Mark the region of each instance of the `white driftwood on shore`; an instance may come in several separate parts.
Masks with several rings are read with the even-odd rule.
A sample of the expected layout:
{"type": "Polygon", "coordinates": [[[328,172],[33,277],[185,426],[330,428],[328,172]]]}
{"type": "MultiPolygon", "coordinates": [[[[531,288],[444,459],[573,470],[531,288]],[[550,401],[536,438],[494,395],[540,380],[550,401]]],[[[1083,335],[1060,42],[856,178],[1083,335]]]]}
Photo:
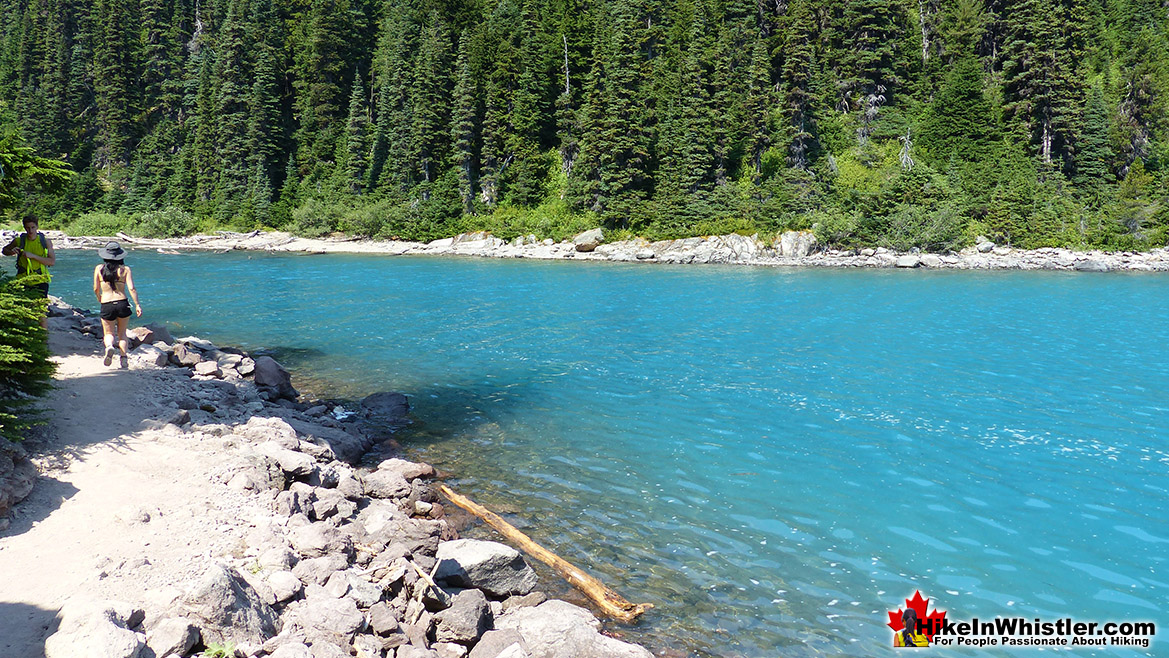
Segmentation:
{"type": "Polygon", "coordinates": [[[539,545],[523,533],[494,513],[484,507],[457,493],[444,484],[439,484],[439,490],[454,504],[480,518],[524,551],[554,569],[571,584],[591,599],[605,614],[624,622],[631,622],[653,606],[652,604],[632,604],[592,576],[539,545]]]}

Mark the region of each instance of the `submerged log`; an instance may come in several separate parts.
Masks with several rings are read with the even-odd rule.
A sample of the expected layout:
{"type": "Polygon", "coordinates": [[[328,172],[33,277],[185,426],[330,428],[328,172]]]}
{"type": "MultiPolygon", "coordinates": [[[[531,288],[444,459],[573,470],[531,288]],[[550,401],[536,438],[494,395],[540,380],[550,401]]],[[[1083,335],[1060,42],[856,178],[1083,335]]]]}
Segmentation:
{"type": "Polygon", "coordinates": [[[525,552],[551,567],[576,588],[587,596],[607,615],[624,622],[631,622],[653,606],[652,604],[632,604],[592,576],[539,545],[523,533],[494,513],[484,507],[457,493],[444,484],[440,484],[439,489],[451,502],[480,518],[525,552]]]}

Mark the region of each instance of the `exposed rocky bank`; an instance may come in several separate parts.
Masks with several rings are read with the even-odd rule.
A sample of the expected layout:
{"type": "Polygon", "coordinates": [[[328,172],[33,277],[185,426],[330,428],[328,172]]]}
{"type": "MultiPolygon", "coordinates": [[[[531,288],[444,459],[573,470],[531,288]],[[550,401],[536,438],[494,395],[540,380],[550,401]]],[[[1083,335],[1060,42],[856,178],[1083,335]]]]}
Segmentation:
{"type": "MultiPolygon", "coordinates": [[[[240,250],[311,253],[373,253],[395,255],[450,255],[484,257],[684,264],[714,263],[790,267],[1060,270],[1097,272],[1118,271],[1169,271],[1169,246],[1144,252],[1079,251],[1053,248],[1022,250],[995,244],[980,236],[975,245],[944,254],[895,252],[884,248],[841,250],[824,248],[810,231],[787,231],[768,244],[756,236],[724,235],[659,241],[635,240],[607,242],[602,229],[593,229],[561,243],[526,235],[507,242],[484,232],[464,234],[427,243],[340,238],[306,239],[279,232],[226,233],[161,240],[138,239],[123,235],[113,238],[140,247],[167,250],[240,250]]],[[[47,232],[58,248],[97,248],[110,238],[72,238],[60,233],[47,232]]]]}
{"type": "Polygon", "coordinates": [[[49,400],[50,424],[24,445],[3,445],[0,454],[0,656],[16,658],[168,658],[226,649],[226,656],[288,658],[566,658],[580,656],[648,658],[651,652],[605,635],[589,610],[542,595],[536,574],[513,548],[494,542],[460,538],[433,484],[433,467],[396,458],[392,431],[407,421],[408,399],[397,393],[377,393],[350,408],[299,399],[288,375],[272,358],[252,356],[193,337],[175,339],[161,326],[138,328],[128,363],[104,367],[100,358],[100,327],[91,315],[58,303],[50,315],[50,342],[59,366],[58,387],[49,400]]]}

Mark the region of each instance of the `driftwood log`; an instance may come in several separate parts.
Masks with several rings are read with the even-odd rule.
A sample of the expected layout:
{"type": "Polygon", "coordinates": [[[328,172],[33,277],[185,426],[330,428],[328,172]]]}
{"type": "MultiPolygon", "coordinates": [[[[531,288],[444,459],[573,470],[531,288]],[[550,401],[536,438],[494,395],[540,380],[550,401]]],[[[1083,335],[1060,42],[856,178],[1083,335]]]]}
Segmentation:
{"type": "Polygon", "coordinates": [[[597,579],[539,545],[523,533],[494,513],[484,507],[457,493],[444,484],[439,484],[440,491],[452,502],[461,508],[480,518],[525,552],[551,567],[576,588],[587,596],[607,615],[624,622],[632,622],[644,612],[653,607],[652,603],[636,604],[631,603],[607,587],[597,579]]]}

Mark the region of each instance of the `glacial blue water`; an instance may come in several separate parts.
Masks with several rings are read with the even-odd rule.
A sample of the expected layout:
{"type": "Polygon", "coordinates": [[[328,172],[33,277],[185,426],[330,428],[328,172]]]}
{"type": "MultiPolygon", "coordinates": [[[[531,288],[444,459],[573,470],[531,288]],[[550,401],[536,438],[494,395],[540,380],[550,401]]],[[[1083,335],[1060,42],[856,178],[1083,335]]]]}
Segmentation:
{"type": "MultiPolygon", "coordinates": [[[[451,472],[454,487],[507,515],[545,546],[598,575],[629,599],[656,605],[637,626],[615,629],[668,655],[763,656],[887,656],[891,638],[886,615],[919,589],[953,618],[1012,616],[1169,623],[1169,444],[1169,278],[1163,275],[759,269],[330,255],[182,254],[130,253],[147,320],[162,320],[221,344],[275,350],[303,387],[349,396],[394,389],[410,394],[416,421],[403,439],[413,454],[451,472]]],[[[93,253],[64,251],[55,270],[53,290],[75,304],[94,306],[89,290],[93,253]]],[[[1147,649],[1108,649],[1106,655],[1165,655],[1167,637],[1147,649]]],[[[1014,655],[1015,651],[962,649],[957,655],[1014,655]]]]}

